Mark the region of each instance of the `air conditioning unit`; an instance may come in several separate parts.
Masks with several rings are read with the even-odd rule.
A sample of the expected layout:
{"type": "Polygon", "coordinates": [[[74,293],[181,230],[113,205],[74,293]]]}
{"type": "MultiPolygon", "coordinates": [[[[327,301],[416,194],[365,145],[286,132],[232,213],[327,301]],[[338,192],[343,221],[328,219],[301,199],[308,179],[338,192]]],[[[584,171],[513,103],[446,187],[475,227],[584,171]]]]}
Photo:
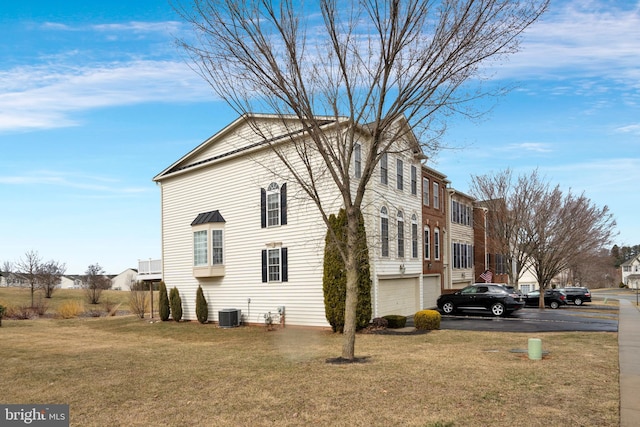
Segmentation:
{"type": "Polygon", "coordinates": [[[218,319],[219,327],[226,328],[236,327],[240,326],[241,314],[241,309],[224,309],[219,311],[218,312],[218,319]]]}

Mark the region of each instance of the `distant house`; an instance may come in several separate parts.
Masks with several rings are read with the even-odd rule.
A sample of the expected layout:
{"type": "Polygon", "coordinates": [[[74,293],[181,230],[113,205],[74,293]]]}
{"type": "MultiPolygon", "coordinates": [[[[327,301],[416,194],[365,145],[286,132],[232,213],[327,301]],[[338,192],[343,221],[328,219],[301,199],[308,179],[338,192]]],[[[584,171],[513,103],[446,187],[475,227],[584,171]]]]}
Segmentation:
{"type": "Polygon", "coordinates": [[[132,286],[136,283],[137,279],[138,273],[135,269],[129,268],[119,274],[111,278],[111,289],[116,290],[130,291],[132,286]]]}
{"type": "Polygon", "coordinates": [[[78,275],[62,275],[60,283],[58,286],[59,289],[78,289],[82,288],[83,281],[82,276],[78,275]]]}
{"type": "Polygon", "coordinates": [[[475,282],[474,253],[474,244],[475,240],[474,227],[474,198],[450,187],[448,190],[449,211],[448,220],[448,238],[444,240],[448,243],[448,251],[449,279],[445,284],[446,289],[460,289],[475,282]]]}
{"type": "Polygon", "coordinates": [[[640,254],[621,264],[622,282],[625,285],[630,288],[636,289],[640,288],[640,254]]]}
{"type": "MultiPolygon", "coordinates": [[[[277,144],[283,155],[294,156],[289,138],[307,138],[297,118],[289,117],[285,126],[281,117],[265,115],[244,115],[172,164],[154,178],[161,188],[162,277],[168,289],[175,287],[179,290],[183,304],[183,318],[194,320],[197,287],[202,286],[209,308],[209,319],[217,321],[219,311],[241,308],[243,321],[262,324],[265,314],[285,311],[287,324],[317,326],[327,326],[322,289],[325,225],[316,207],[266,144],[277,144]]],[[[367,198],[362,204],[368,241],[371,267],[373,316],[414,314],[423,307],[421,215],[422,206],[420,174],[420,155],[415,137],[410,130],[403,138],[393,142],[393,150],[381,160],[370,181],[367,198]]],[[[350,170],[357,185],[370,143],[366,125],[352,125],[345,121],[328,118],[322,128],[328,132],[353,130],[360,138],[350,170]]],[[[323,199],[336,215],[342,205],[340,196],[323,171],[323,165],[317,153],[310,149],[309,154],[317,164],[318,177],[323,199]]],[[[408,126],[401,119],[396,126],[408,126]]]]}

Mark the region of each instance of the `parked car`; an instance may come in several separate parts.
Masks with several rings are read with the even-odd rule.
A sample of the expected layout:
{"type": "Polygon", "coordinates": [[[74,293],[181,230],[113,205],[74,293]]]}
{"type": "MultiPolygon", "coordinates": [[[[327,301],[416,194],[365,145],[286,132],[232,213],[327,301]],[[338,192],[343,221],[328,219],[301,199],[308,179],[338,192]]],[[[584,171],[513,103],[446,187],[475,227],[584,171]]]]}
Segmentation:
{"type": "Polygon", "coordinates": [[[591,302],[591,294],[588,288],[584,287],[567,287],[559,290],[565,294],[568,302],[571,302],[579,306],[586,302],[591,302]]]}
{"type": "Polygon", "coordinates": [[[475,284],[468,286],[461,290],[451,294],[444,294],[439,297],[437,301],[437,307],[446,314],[452,314],[458,311],[489,311],[495,316],[501,316],[509,314],[524,307],[524,301],[521,296],[508,290],[503,286],[495,284],[483,283],[485,284],[475,284]]]}
{"type": "MultiPolygon", "coordinates": [[[[556,289],[546,289],[544,295],[544,300],[545,305],[553,309],[556,309],[562,306],[567,304],[567,299],[566,295],[562,292],[556,289]]],[[[525,306],[539,307],[540,293],[539,289],[526,294],[525,301],[525,306]]]]}

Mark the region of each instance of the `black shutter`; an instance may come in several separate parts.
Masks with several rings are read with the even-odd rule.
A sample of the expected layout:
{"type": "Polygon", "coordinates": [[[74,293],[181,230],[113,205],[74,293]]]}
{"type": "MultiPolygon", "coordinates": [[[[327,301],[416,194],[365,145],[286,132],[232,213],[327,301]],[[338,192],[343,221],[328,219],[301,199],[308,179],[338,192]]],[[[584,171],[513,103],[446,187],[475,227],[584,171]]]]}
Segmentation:
{"type": "Polygon", "coordinates": [[[282,247],[284,248],[281,248],[281,255],[282,275],[282,282],[288,282],[288,253],[287,248],[282,247]]]}
{"type": "Polygon", "coordinates": [[[265,283],[268,281],[268,275],[267,277],[268,272],[267,265],[267,250],[263,248],[262,253],[262,282],[265,283]]]}
{"type": "Polygon", "coordinates": [[[260,201],[261,205],[261,228],[266,228],[267,224],[266,205],[266,190],[263,188],[261,188],[261,197],[260,201]]]}
{"type": "Polygon", "coordinates": [[[281,219],[281,225],[286,225],[287,223],[287,204],[286,187],[287,187],[286,183],[281,186],[280,193],[280,197],[281,219]]]}

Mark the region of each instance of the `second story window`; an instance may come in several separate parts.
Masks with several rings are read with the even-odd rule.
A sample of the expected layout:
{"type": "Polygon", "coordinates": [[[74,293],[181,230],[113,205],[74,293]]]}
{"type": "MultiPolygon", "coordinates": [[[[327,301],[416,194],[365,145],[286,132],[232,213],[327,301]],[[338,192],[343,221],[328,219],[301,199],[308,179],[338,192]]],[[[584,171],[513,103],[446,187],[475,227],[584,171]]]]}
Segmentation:
{"type": "Polygon", "coordinates": [[[212,230],[212,265],[218,265],[223,264],[223,230],[212,230]]]}
{"type": "Polygon", "coordinates": [[[354,174],[356,178],[361,178],[362,168],[361,148],[361,144],[356,144],[354,147],[354,174]]]}
{"type": "Polygon", "coordinates": [[[388,212],[386,207],[382,207],[380,214],[381,220],[381,257],[389,257],[389,235],[388,212]]]}
{"type": "Polygon", "coordinates": [[[398,211],[397,216],[397,254],[399,258],[404,258],[404,223],[403,216],[402,212],[398,211]]]}
{"type": "Polygon", "coordinates": [[[437,227],[434,230],[434,259],[439,261],[440,257],[440,231],[437,227]]]}
{"type": "Polygon", "coordinates": [[[430,199],[429,201],[430,195],[430,189],[429,184],[430,186],[429,179],[427,178],[423,178],[423,205],[425,206],[429,206],[430,204],[430,199]]]}
{"type": "Polygon", "coordinates": [[[205,229],[200,231],[195,231],[193,234],[193,249],[194,251],[193,256],[194,262],[194,266],[202,266],[208,264],[208,258],[207,249],[208,245],[207,232],[205,229]]]}
{"type": "Polygon", "coordinates": [[[439,189],[439,185],[436,181],[433,184],[433,206],[435,209],[439,209],[440,205],[439,189]]]}
{"type": "Polygon", "coordinates": [[[411,192],[412,195],[417,195],[417,169],[415,165],[411,165],[411,192]]]}
{"type": "Polygon", "coordinates": [[[404,174],[403,167],[403,161],[399,159],[396,160],[397,178],[397,189],[399,190],[403,190],[403,178],[404,174]]]}
{"type": "Polygon", "coordinates": [[[272,182],[265,191],[264,187],[261,190],[261,228],[273,227],[287,224],[287,195],[286,191],[287,187],[286,183],[281,186],[274,182],[272,182]]]}
{"type": "Polygon", "coordinates": [[[430,229],[427,225],[424,228],[424,258],[427,260],[431,259],[430,258],[430,229]]]}
{"type": "Polygon", "coordinates": [[[388,157],[387,153],[384,153],[381,158],[380,161],[380,174],[381,184],[387,185],[388,183],[388,157]]]}
{"type": "Polygon", "coordinates": [[[412,217],[411,228],[411,232],[412,250],[411,254],[412,258],[418,258],[418,225],[417,216],[414,214],[412,217]]]}

